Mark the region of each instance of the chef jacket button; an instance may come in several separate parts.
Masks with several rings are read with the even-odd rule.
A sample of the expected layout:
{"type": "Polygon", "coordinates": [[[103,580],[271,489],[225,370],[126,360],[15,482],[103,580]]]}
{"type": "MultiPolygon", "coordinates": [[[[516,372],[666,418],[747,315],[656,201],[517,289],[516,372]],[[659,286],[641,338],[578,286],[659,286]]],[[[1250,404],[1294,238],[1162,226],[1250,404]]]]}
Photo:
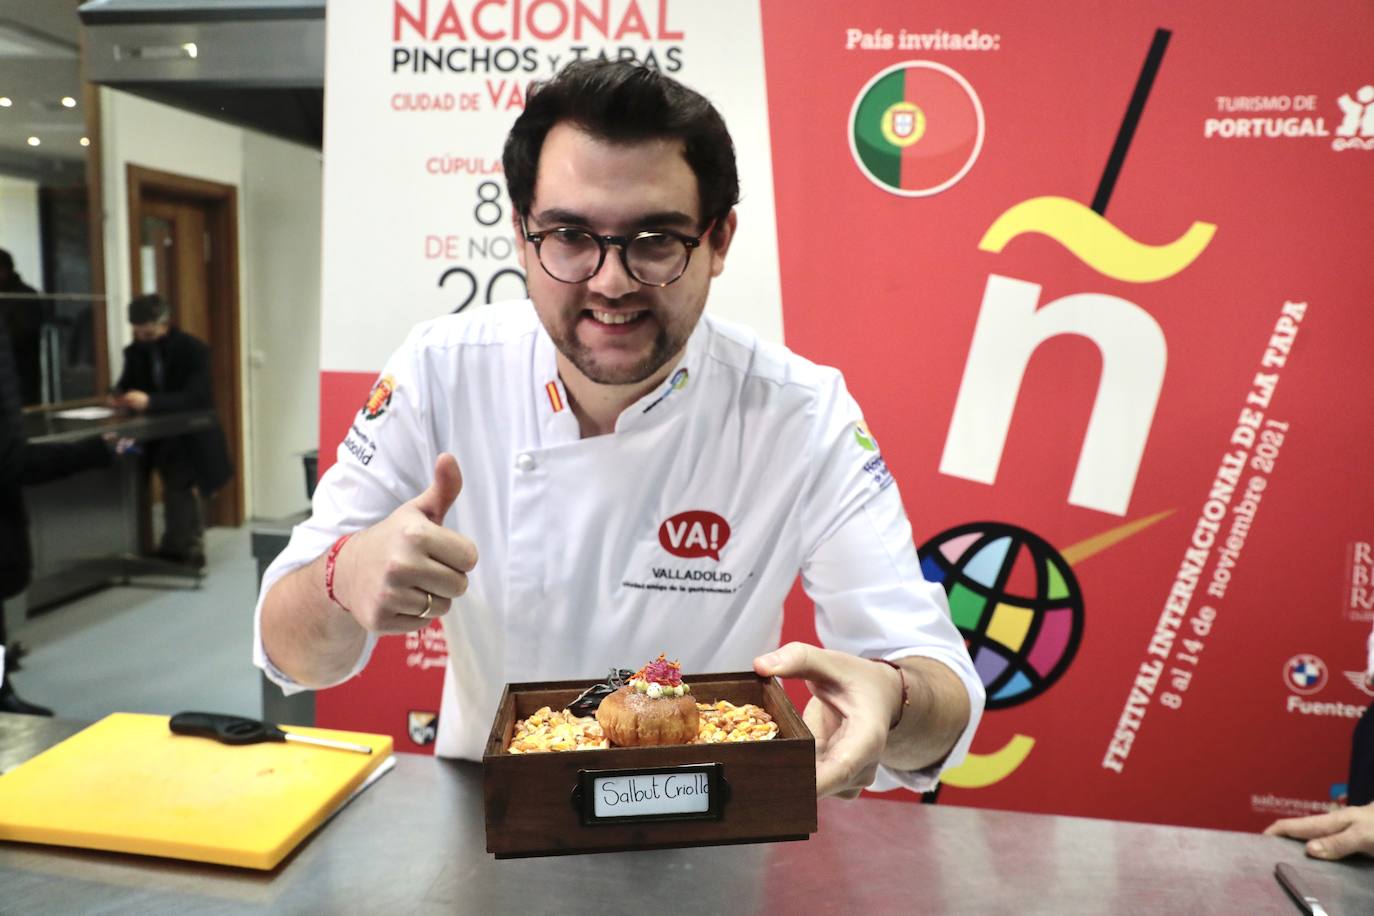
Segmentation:
{"type": "Polygon", "coordinates": [[[537,465],[537,461],[533,455],[526,453],[521,453],[516,460],[516,467],[521,471],[527,472],[533,470],[537,465]]]}

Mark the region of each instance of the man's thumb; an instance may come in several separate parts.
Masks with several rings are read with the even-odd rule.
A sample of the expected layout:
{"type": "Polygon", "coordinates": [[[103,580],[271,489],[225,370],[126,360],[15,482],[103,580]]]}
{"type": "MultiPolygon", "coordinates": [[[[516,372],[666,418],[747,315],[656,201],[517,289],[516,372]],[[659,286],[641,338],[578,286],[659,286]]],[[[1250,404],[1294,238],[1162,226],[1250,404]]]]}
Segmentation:
{"type": "Polygon", "coordinates": [[[440,453],[435,463],[433,479],[429,487],[414,500],[413,504],[435,524],[442,524],[444,517],[457,498],[462,489],[462,475],[455,457],[451,453],[440,453]]]}
{"type": "Polygon", "coordinates": [[[763,676],[792,677],[807,676],[811,673],[816,655],[814,647],[798,642],[789,642],[773,652],[755,658],[754,671],[763,676]]]}

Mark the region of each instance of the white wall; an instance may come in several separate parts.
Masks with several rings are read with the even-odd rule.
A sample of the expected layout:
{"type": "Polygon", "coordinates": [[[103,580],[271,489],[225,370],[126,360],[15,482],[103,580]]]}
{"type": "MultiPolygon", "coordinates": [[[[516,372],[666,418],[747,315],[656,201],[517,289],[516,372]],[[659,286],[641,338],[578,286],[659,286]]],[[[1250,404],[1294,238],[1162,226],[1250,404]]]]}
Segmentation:
{"type": "Polygon", "coordinates": [[[107,307],[112,374],[117,374],[130,333],[125,314],[131,290],[127,173],[129,164],[236,186],[239,190],[240,324],[244,459],[237,471],[243,480],[249,517],[279,517],[307,507],[298,453],[314,444],[318,413],[320,166],[316,152],[110,89],[102,89],[102,157],[107,307]]]}
{"type": "Polygon", "coordinates": [[[249,334],[244,338],[249,351],[248,402],[253,432],[250,458],[253,469],[251,503],[259,517],[281,517],[308,508],[301,453],[315,448],[318,439],[322,169],[319,152],[250,131],[244,131],[244,178],[241,201],[245,234],[239,249],[249,274],[244,299],[251,304],[249,334]]]}
{"type": "Polygon", "coordinates": [[[38,183],[28,179],[0,175],[0,247],[8,251],[14,259],[15,269],[28,284],[36,289],[42,290],[42,279],[38,183]]]}

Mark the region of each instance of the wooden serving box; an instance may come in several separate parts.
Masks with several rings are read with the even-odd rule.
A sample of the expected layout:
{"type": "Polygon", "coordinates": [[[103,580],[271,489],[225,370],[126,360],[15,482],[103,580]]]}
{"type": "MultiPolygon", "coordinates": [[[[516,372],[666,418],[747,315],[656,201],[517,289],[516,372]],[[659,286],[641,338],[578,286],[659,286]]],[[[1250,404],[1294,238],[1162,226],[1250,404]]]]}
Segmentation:
{"type": "Polygon", "coordinates": [[[511,754],[507,752],[515,722],[546,706],[560,711],[591,684],[591,680],[507,684],[482,758],[487,851],[500,858],[806,839],[817,830],[815,740],[778,681],[747,672],[691,675],[683,678],[697,702],[753,703],[768,712],[780,727],[774,739],[762,741],[511,754]],[[662,808],[677,805],[695,809],[669,812],[662,808]]]}

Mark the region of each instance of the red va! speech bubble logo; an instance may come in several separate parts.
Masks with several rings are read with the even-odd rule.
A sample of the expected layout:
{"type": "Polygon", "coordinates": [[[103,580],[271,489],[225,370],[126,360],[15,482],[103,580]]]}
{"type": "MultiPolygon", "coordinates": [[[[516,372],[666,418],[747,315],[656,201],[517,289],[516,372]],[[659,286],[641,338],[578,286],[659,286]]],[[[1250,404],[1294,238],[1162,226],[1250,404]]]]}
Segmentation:
{"type": "Polygon", "coordinates": [[[663,522],[658,531],[659,540],[664,549],[675,556],[685,558],[709,557],[719,562],[719,551],[724,548],[730,536],[730,528],[725,519],[714,513],[698,509],[677,514],[663,522]]]}

